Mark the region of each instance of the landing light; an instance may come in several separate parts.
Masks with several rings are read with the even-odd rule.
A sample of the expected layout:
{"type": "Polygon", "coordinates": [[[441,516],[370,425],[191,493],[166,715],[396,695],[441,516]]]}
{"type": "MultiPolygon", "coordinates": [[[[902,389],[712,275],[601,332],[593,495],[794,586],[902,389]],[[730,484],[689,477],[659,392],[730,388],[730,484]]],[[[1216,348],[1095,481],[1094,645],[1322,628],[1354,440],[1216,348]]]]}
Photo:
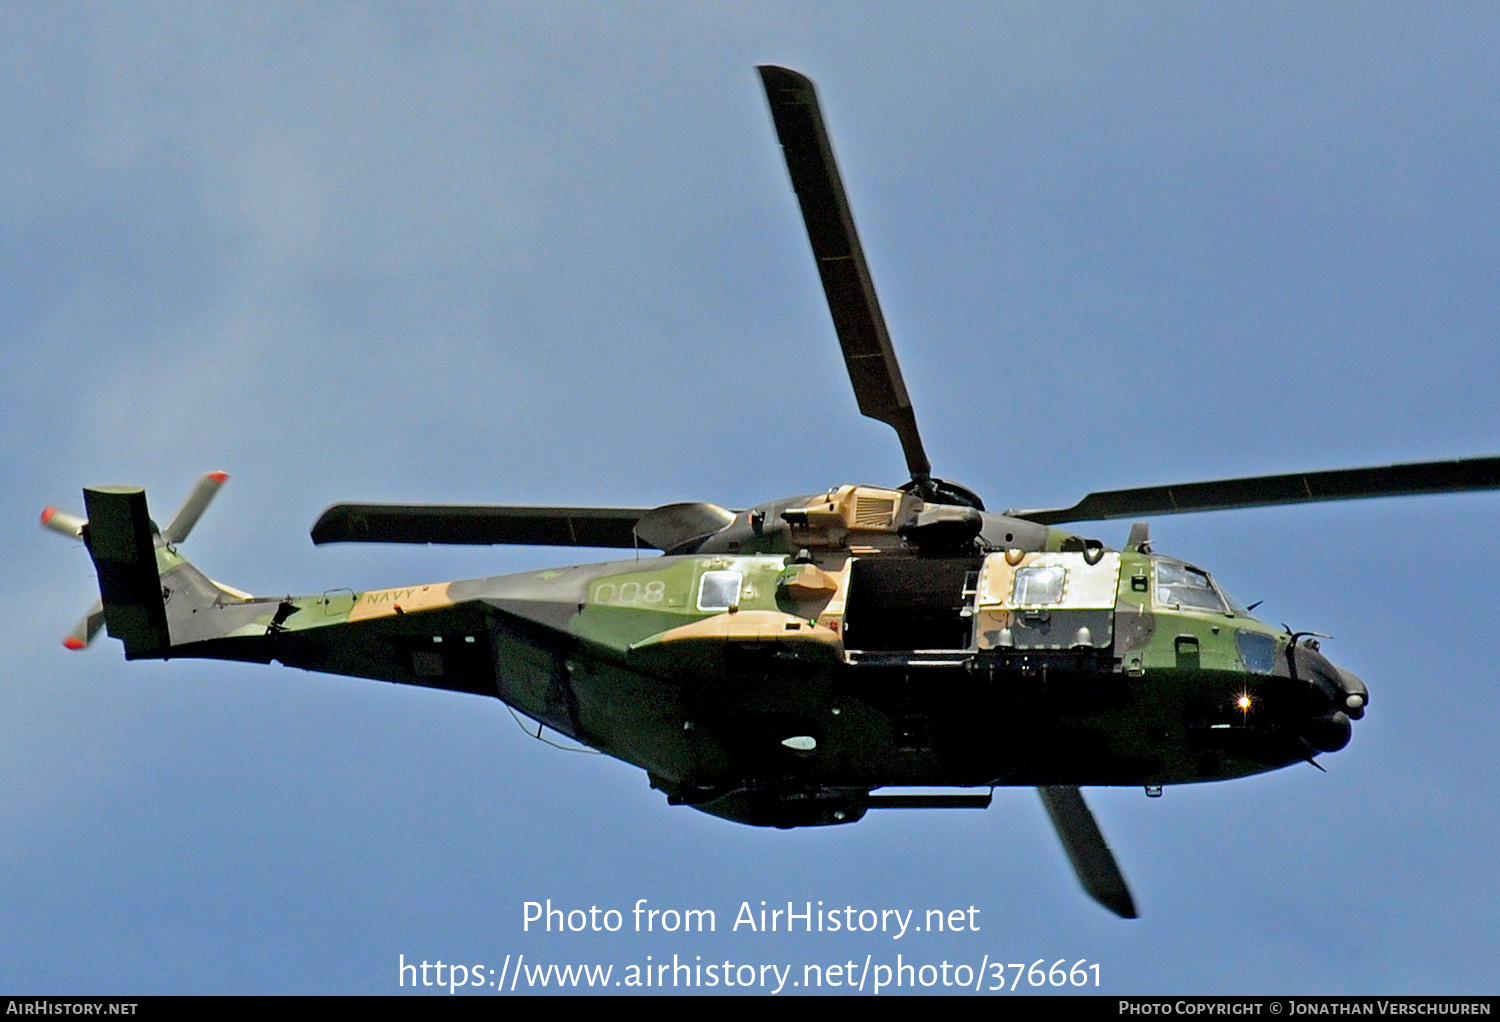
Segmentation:
{"type": "Polygon", "coordinates": [[[1251,704],[1251,700],[1247,694],[1242,694],[1238,699],[1236,704],[1241,711],[1249,711],[1251,704]]]}

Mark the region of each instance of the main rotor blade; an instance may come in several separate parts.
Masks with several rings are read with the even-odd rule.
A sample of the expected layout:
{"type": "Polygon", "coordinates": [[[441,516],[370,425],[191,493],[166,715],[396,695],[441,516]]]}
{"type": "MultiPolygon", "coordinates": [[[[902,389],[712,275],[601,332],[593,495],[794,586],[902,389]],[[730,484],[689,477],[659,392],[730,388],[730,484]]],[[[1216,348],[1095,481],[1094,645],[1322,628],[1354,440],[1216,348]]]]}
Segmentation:
{"type": "Polygon", "coordinates": [[[633,534],[637,522],[651,509],[643,508],[433,505],[367,504],[338,504],[326,509],[310,531],[315,545],[336,542],[373,542],[461,544],[511,544],[586,547],[653,547],[633,534]]]}
{"type": "Polygon", "coordinates": [[[861,414],[892,425],[899,436],[913,480],[925,485],[932,470],[920,440],[914,415],[856,230],[812,82],[800,73],[781,67],[764,65],[759,68],[784,156],[798,200],[861,414]]]}
{"type": "Polygon", "coordinates": [[[1122,873],[1093,815],[1076,786],[1046,786],[1037,788],[1042,801],[1080,882],[1091,898],[1122,918],[1138,918],[1132,897],[1122,873]]]}
{"type": "Polygon", "coordinates": [[[1500,489],[1500,456],[1232,479],[1096,492],[1069,508],[1008,511],[1009,515],[1046,525],[1052,524],[1355,499],[1500,489]]]}

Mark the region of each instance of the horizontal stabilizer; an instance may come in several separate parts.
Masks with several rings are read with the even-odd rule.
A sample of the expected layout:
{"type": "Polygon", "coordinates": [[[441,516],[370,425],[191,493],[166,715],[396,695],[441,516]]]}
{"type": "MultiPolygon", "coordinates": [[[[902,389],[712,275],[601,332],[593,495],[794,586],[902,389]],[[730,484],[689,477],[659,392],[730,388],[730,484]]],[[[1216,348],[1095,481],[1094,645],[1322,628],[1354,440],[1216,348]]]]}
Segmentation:
{"type": "Polygon", "coordinates": [[[553,546],[629,548],[652,545],[638,540],[633,529],[650,508],[451,505],[340,504],[327,508],[310,531],[315,545],[336,542],[377,542],[480,545],[509,544],[553,546]]]}
{"type": "Polygon", "coordinates": [[[165,608],[156,557],[155,538],[143,489],[116,487],[83,490],[89,521],[82,532],[98,574],[105,623],[110,635],[124,642],[127,658],[153,655],[170,646],[165,608]]]}

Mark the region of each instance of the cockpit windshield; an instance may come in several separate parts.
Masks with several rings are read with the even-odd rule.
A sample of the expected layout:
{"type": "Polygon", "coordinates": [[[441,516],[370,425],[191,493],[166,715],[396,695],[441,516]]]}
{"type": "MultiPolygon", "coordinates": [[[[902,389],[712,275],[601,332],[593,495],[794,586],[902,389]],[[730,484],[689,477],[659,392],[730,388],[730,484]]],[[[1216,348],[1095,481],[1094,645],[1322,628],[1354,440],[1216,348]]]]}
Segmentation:
{"type": "Polygon", "coordinates": [[[1180,562],[1158,559],[1156,565],[1156,599],[1158,603],[1227,614],[1228,608],[1211,581],[1207,573],[1180,562]]]}
{"type": "Polygon", "coordinates": [[[1216,582],[1217,588],[1228,604],[1231,612],[1235,615],[1241,617],[1253,618],[1252,612],[1221,585],[1216,582]]]}

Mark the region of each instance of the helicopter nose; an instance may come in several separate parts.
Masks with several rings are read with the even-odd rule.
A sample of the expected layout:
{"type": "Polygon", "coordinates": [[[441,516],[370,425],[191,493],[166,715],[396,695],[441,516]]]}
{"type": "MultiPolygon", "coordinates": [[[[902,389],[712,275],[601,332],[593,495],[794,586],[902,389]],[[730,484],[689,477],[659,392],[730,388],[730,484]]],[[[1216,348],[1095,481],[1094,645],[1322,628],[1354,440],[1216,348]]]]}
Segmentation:
{"type": "Polygon", "coordinates": [[[1352,721],[1363,718],[1369,697],[1365,683],[1355,674],[1325,661],[1327,667],[1333,670],[1316,672],[1324,679],[1323,690],[1327,701],[1322,711],[1304,723],[1300,732],[1308,743],[1321,752],[1329,753],[1339,751],[1348,744],[1352,736],[1352,721]]]}
{"type": "Polygon", "coordinates": [[[1300,734],[1314,750],[1325,753],[1337,752],[1347,746],[1352,736],[1352,725],[1349,717],[1345,712],[1340,711],[1321,715],[1307,720],[1300,729],[1300,734]]]}
{"type": "Polygon", "coordinates": [[[1308,682],[1308,715],[1297,729],[1303,740],[1317,752],[1330,753],[1343,749],[1352,738],[1352,721],[1363,717],[1369,698],[1367,687],[1358,676],[1333,664],[1320,652],[1315,643],[1308,641],[1295,647],[1294,673],[1308,682]]]}
{"type": "Polygon", "coordinates": [[[1341,668],[1336,668],[1340,682],[1340,688],[1344,701],[1344,712],[1351,718],[1357,720],[1362,718],[1369,700],[1368,691],[1363,681],[1351,672],[1341,668]]]}

